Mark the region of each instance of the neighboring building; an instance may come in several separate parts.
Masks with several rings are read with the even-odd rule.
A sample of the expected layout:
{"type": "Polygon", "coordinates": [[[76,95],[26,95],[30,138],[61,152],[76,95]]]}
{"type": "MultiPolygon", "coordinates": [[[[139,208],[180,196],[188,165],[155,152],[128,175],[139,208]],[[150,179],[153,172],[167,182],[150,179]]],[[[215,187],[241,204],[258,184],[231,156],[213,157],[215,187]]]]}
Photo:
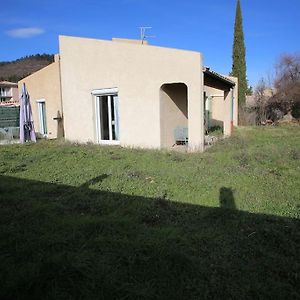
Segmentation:
{"type": "Polygon", "coordinates": [[[150,148],[169,148],[176,143],[174,132],[176,128],[187,128],[188,136],[188,145],[190,150],[204,150],[205,119],[204,98],[210,99],[211,105],[207,110],[211,112],[211,122],[218,122],[224,129],[224,135],[231,135],[232,124],[237,125],[237,100],[236,79],[222,76],[203,67],[201,53],[146,45],[138,41],[119,39],[109,41],[72,37],[60,36],[59,41],[60,54],[56,58],[54,63],[20,81],[19,85],[25,82],[30,94],[36,131],[52,139],[64,135],[67,140],[85,143],[90,142],[101,144],[119,144],[123,146],[150,148]]]}
{"type": "Polygon", "coordinates": [[[3,106],[14,106],[19,105],[18,86],[18,85],[19,84],[6,81],[0,81],[0,105],[3,106]]]}

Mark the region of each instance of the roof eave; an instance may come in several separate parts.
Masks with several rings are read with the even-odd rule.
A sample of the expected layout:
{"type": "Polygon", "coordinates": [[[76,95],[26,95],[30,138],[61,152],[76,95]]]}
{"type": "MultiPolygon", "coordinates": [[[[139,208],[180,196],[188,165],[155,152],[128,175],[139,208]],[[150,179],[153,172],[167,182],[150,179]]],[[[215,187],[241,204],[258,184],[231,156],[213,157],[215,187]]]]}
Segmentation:
{"type": "Polygon", "coordinates": [[[210,70],[210,69],[206,67],[203,69],[203,73],[216,79],[217,79],[230,86],[233,87],[237,84],[236,83],[228,78],[225,77],[221,75],[216,72],[210,70]]]}

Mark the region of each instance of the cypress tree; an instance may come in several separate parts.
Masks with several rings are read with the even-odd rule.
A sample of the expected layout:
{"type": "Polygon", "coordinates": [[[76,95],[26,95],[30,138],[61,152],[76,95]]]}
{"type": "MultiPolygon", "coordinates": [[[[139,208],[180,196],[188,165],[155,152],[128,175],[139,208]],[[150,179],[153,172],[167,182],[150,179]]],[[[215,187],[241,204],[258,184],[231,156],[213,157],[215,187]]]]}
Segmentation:
{"type": "Polygon", "coordinates": [[[236,12],[234,30],[234,40],[233,44],[232,63],[232,70],[231,75],[237,77],[238,77],[238,90],[239,106],[242,107],[244,106],[246,98],[247,86],[246,71],[245,48],[243,28],[243,23],[241,9],[240,0],[237,1],[236,12]]]}

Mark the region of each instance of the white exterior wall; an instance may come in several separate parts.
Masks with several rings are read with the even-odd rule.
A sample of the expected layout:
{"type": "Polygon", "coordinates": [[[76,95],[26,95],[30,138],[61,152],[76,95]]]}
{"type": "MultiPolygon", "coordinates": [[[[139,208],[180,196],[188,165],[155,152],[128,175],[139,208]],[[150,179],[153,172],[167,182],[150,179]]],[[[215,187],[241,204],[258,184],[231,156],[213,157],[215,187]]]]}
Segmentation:
{"type": "Polygon", "coordinates": [[[120,141],[121,145],[128,146],[155,148],[161,148],[160,103],[160,87],[166,83],[185,83],[188,88],[188,111],[189,145],[192,149],[203,150],[203,89],[202,58],[201,53],[142,45],[61,36],[59,40],[61,61],[61,76],[65,134],[67,140],[83,142],[96,142],[94,98],[91,94],[92,90],[97,89],[118,87],[119,105],[120,141]]]}

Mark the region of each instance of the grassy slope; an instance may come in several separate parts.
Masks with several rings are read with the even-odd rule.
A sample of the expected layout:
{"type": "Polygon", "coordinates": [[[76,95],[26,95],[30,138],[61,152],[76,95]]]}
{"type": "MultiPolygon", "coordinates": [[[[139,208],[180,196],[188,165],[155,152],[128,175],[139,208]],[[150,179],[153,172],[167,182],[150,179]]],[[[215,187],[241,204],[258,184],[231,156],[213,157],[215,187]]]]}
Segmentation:
{"type": "Polygon", "coordinates": [[[165,299],[234,298],[238,299],[255,298],[299,298],[299,264],[300,146],[300,127],[277,127],[273,128],[241,128],[233,138],[225,140],[203,154],[184,154],[155,151],[131,150],[111,147],[79,146],[54,142],[41,142],[35,145],[17,146],[1,146],[0,153],[1,230],[0,283],[1,298],[60,299],[165,299]]]}

